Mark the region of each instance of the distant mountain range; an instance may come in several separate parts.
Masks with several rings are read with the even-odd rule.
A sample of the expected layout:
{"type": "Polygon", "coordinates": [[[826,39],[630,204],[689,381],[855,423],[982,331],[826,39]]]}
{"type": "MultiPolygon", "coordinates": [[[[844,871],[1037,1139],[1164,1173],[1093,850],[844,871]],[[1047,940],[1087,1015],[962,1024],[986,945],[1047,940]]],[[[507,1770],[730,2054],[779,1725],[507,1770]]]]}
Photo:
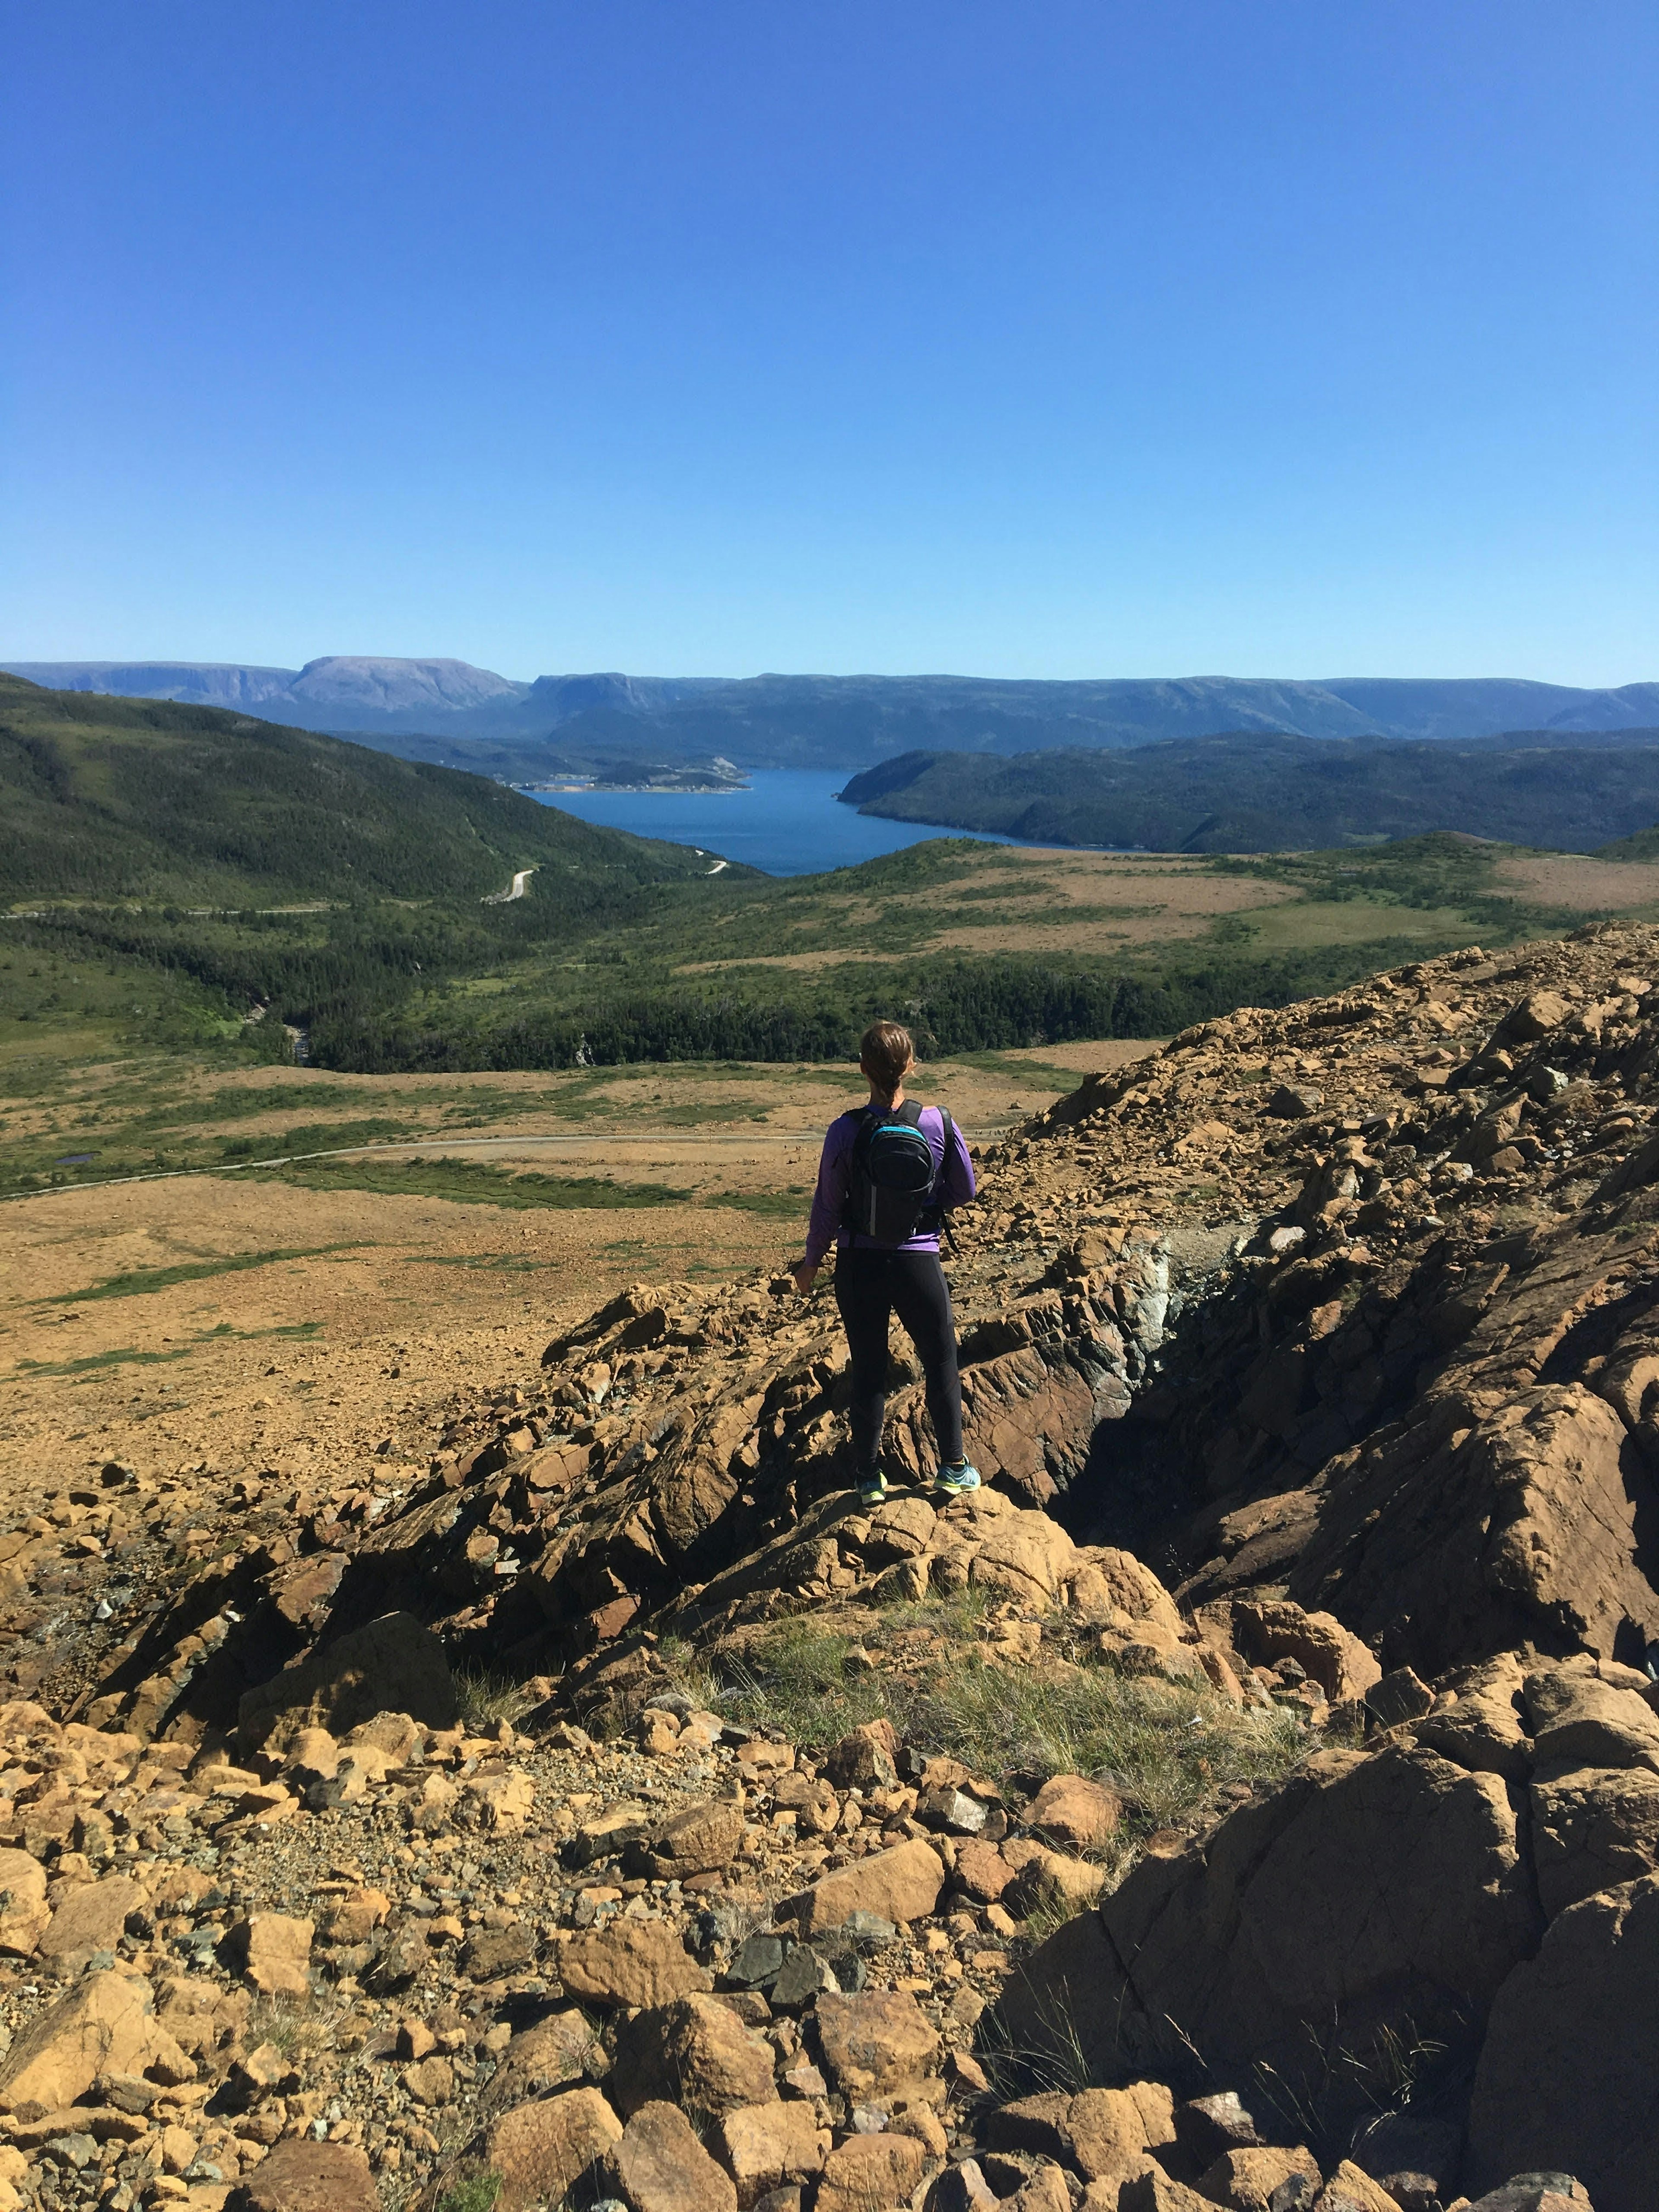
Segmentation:
{"type": "Polygon", "coordinates": [[[296,669],[187,662],[9,662],[0,668],[52,688],[244,710],[295,726],[356,737],[386,750],[521,781],[544,771],[550,739],[562,758],[599,764],[619,755],[672,763],[722,756],[744,768],[785,766],[861,769],[906,751],[952,750],[1008,755],[1060,748],[1114,749],[1231,732],[1325,738],[1467,740],[1510,730],[1616,732],[1659,725],[1659,683],[1595,690],[1518,679],[1344,678],[1321,682],[1217,677],[1045,682],[951,677],[762,676],[745,679],[641,678],[607,672],[514,680],[457,660],[328,655],[296,669]]]}

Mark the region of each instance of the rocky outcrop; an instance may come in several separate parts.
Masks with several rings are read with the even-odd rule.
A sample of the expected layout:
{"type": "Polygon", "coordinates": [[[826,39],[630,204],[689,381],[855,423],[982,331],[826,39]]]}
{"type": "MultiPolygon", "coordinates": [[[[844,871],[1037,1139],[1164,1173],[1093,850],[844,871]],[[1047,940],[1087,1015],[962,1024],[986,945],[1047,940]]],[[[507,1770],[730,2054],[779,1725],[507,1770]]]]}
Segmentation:
{"type": "Polygon", "coordinates": [[[1422,1717],[1389,1729],[1370,1751],[1322,1751],[1270,1799],[1243,1808],[1184,1852],[1143,1862],[1097,1910],[1070,1923],[1035,1954],[999,2009],[999,2034],[1030,2064],[1078,2045],[1092,2072],[1108,2081],[1182,2067],[1196,2055],[1213,2075],[1243,2083],[1268,2073],[1302,2111],[1342,2131],[1375,2105],[1403,2054],[1431,2052],[1443,2072],[1479,2065],[1470,2139],[1476,2177],[1490,2183],[1522,2168],[1562,2168],[1587,2179],[1603,2212],[1629,2212],[1650,2201],[1659,2146],[1650,2096],[1652,2039],[1638,1994],[1659,1930],[1659,1839],[1648,1782],[1659,1779],[1659,1724],[1639,1674],[1589,1659],[1524,1668],[1508,1657],[1453,1678],[1422,1717]]]}

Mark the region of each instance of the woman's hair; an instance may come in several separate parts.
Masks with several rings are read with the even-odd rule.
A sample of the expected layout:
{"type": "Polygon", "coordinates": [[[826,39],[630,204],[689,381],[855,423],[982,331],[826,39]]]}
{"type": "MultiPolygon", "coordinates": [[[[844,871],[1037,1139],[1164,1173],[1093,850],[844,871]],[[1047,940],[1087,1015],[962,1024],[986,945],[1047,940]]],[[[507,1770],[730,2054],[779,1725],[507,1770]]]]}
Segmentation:
{"type": "Polygon", "coordinates": [[[915,1063],[914,1042],[908,1030],[893,1021],[877,1021],[863,1034],[860,1048],[860,1065],[877,1087],[890,1096],[902,1085],[904,1077],[915,1063]]]}

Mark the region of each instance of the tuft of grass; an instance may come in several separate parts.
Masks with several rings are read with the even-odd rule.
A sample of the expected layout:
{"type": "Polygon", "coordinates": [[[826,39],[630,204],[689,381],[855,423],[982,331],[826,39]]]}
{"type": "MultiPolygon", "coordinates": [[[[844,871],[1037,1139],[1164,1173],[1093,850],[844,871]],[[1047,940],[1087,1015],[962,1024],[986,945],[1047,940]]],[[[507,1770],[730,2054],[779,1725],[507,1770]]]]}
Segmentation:
{"type": "Polygon", "coordinates": [[[494,2172],[482,2172],[465,2178],[447,2191],[439,2200],[437,2212],[492,2212],[497,2203],[502,2184],[501,2176],[494,2172]]]}
{"type": "Polygon", "coordinates": [[[1308,1741],[1295,1717],[1282,1709],[1241,1711],[1208,1688],[1123,1674],[1106,1665],[1085,1666],[1048,1677],[1033,1669],[1013,1669],[973,1654],[938,1677],[910,1729],[930,1730],[940,1748],[991,1774],[1077,1772],[1109,1783],[1125,1799],[1132,1831],[1179,1826],[1228,1782],[1279,1782],[1305,1753],[1308,1741]]]}
{"type": "Polygon", "coordinates": [[[996,2100],[1003,2104],[1030,2094],[1058,2091],[1074,2095],[1099,2084],[1076,2020],[1067,1985],[1062,1983],[1057,1991],[1039,2002],[1032,2039],[1016,2044],[1001,2014],[994,2007],[982,2016],[976,2041],[976,2053],[987,2069],[996,2100]]]}
{"type": "Polygon", "coordinates": [[[323,1997],[276,1994],[257,1999],[249,2015],[246,2031],[251,2049],[264,2042],[270,2042],[289,2060],[301,2061],[333,2050],[341,2023],[350,2007],[337,1996],[323,1997]]]}
{"type": "Polygon", "coordinates": [[[890,1711],[886,1684],[878,1672],[849,1674],[847,1664],[853,1640],[808,1621],[786,1623],[757,1644],[745,1656],[731,1659],[719,1669],[714,1708],[755,1726],[773,1725],[784,1732],[793,1744],[805,1746],[830,1743],[861,1723],[883,1717],[890,1711]]]}
{"type": "Polygon", "coordinates": [[[469,1729],[477,1734],[505,1720],[514,1723],[534,1703],[520,1684],[484,1669],[460,1667],[454,1674],[461,1719],[469,1729]]]}

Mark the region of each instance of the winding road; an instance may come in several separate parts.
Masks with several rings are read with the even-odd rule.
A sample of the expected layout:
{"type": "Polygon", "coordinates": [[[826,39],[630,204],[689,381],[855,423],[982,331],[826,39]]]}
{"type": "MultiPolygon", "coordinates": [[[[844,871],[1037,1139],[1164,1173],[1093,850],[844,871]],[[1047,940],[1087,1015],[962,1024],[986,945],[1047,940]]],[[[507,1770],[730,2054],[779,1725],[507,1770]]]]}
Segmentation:
{"type": "Polygon", "coordinates": [[[509,889],[504,891],[486,895],[480,901],[483,903],[506,903],[525,897],[529,877],[536,872],[535,866],[514,873],[509,889]]]}

